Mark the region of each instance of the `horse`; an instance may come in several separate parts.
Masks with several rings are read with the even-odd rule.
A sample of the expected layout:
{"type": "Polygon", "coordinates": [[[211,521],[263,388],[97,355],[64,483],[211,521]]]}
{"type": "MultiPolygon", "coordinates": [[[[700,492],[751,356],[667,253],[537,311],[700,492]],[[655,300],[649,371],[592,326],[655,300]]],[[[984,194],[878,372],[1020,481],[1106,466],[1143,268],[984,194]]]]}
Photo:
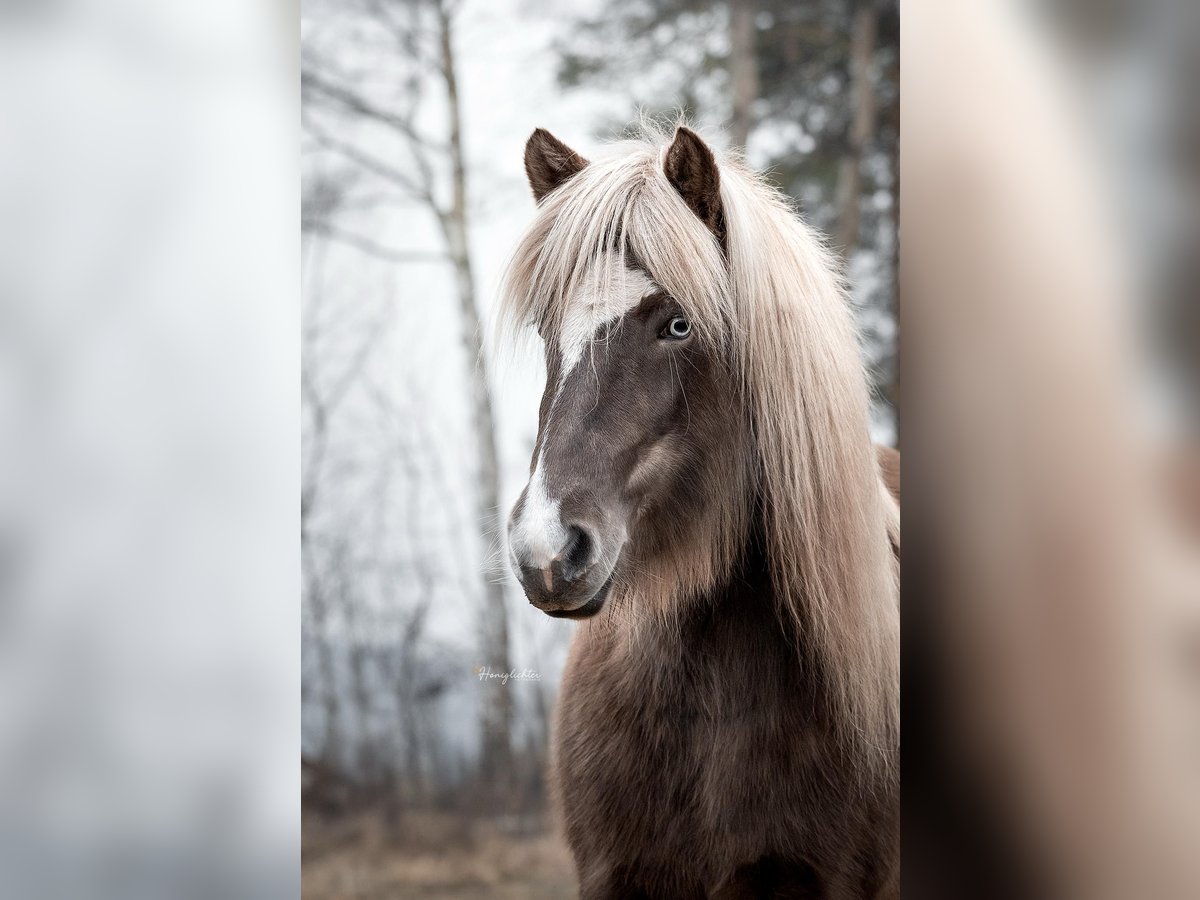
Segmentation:
{"type": "Polygon", "coordinates": [[[899,897],[899,543],[898,458],[876,452],[869,433],[869,393],[852,312],[834,257],[782,196],[732,156],[718,153],[682,123],[669,134],[648,129],[639,138],[610,145],[591,162],[541,128],[528,139],[523,160],[538,210],[505,271],[499,306],[501,337],[541,337],[547,375],[529,478],[507,521],[509,560],[531,605],[551,616],[577,620],[555,717],[551,756],[553,790],[584,898],[899,897]]]}

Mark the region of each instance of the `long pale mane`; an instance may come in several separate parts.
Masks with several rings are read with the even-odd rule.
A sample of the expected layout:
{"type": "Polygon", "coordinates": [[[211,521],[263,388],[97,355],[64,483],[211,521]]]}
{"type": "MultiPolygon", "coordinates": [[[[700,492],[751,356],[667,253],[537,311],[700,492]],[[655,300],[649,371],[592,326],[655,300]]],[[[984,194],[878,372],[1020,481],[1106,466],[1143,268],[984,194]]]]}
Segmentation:
{"type": "MultiPolygon", "coordinates": [[[[537,326],[546,334],[554,333],[585,278],[619,278],[628,252],[682,305],[698,332],[731,360],[749,417],[754,468],[773,577],[782,613],[799,627],[829,686],[835,721],[874,772],[891,771],[899,738],[899,594],[897,570],[888,539],[898,540],[898,509],[882,487],[868,427],[869,395],[853,317],[835,262],[818,237],[798,219],[785,198],[732,158],[719,156],[721,198],[727,228],[727,256],[663,174],[669,136],[650,132],[643,140],[615,144],[546,200],[516,250],[504,282],[500,313],[502,326],[537,326]]],[[[729,516],[730,528],[745,528],[742,516],[729,516]]]]}

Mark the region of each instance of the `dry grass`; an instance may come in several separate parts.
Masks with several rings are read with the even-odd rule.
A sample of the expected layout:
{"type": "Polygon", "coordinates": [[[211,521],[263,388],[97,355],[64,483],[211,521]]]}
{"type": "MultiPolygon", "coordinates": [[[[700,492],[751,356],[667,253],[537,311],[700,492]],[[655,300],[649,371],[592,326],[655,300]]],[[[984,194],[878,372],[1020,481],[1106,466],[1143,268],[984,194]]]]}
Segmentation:
{"type": "Polygon", "coordinates": [[[397,822],[387,822],[380,814],[366,813],[332,821],[306,815],[304,823],[302,869],[303,893],[306,900],[356,900],[370,898],[419,898],[423,900],[495,898],[518,900],[557,900],[576,896],[572,862],[560,837],[550,833],[524,834],[495,822],[468,820],[445,814],[423,812],[409,814],[397,822]]]}

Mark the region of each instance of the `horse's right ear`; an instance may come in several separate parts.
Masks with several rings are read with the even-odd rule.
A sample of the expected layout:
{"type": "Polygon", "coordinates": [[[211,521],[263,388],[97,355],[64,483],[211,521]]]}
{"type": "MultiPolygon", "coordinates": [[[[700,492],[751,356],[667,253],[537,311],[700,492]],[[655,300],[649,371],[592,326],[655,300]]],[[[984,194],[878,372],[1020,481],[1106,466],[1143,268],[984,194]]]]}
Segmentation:
{"type": "Polygon", "coordinates": [[[560,186],[587,166],[587,160],[542,128],[537,128],[527,141],[524,154],[525,168],[536,202],[540,204],[544,197],[560,186]]]}

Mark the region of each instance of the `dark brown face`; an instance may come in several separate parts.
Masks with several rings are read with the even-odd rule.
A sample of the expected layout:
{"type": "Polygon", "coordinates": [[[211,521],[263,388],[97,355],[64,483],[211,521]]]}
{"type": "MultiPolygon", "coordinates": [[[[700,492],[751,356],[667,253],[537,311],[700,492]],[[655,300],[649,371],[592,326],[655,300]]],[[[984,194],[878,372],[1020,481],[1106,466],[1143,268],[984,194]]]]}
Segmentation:
{"type": "MultiPolygon", "coordinates": [[[[509,519],[508,536],[511,562],[530,602],[552,616],[582,618],[599,613],[613,585],[625,572],[652,573],[652,563],[673,557],[678,566],[681,546],[699,546],[693,525],[714,509],[710,498],[730,493],[730,479],[739,477],[734,446],[741,430],[719,357],[703,343],[677,302],[640,268],[626,265],[612,252],[593,269],[606,277],[581,280],[581,290],[545,339],[547,378],[530,478],[509,519]]],[[[715,156],[697,135],[680,127],[663,159],[666,178],[724,250],[726,238],[715,156]]],[[[536,201],[542,202],[589,165],[586,159],[540,128],[526,144],[525,166],[536,201]]]]}
{"type": "Polygon", "coordinates": [[[606,307],[609,316],[587,335],[587,318],[546,341],[547,384],[541,404],[538,436],[531,465],[531,478],[510,515],[508,531],[511,563],[531,603],[552,616],[581,618],[598,613],[621,570],[650,555],[672,530],[669,519],[697,515],[704,501],[709,442],[725,428],[729,413],[720,416],[716,359],[695,333],[679,305],[641,273],[632,269],[616,300],[606,307]]]}

